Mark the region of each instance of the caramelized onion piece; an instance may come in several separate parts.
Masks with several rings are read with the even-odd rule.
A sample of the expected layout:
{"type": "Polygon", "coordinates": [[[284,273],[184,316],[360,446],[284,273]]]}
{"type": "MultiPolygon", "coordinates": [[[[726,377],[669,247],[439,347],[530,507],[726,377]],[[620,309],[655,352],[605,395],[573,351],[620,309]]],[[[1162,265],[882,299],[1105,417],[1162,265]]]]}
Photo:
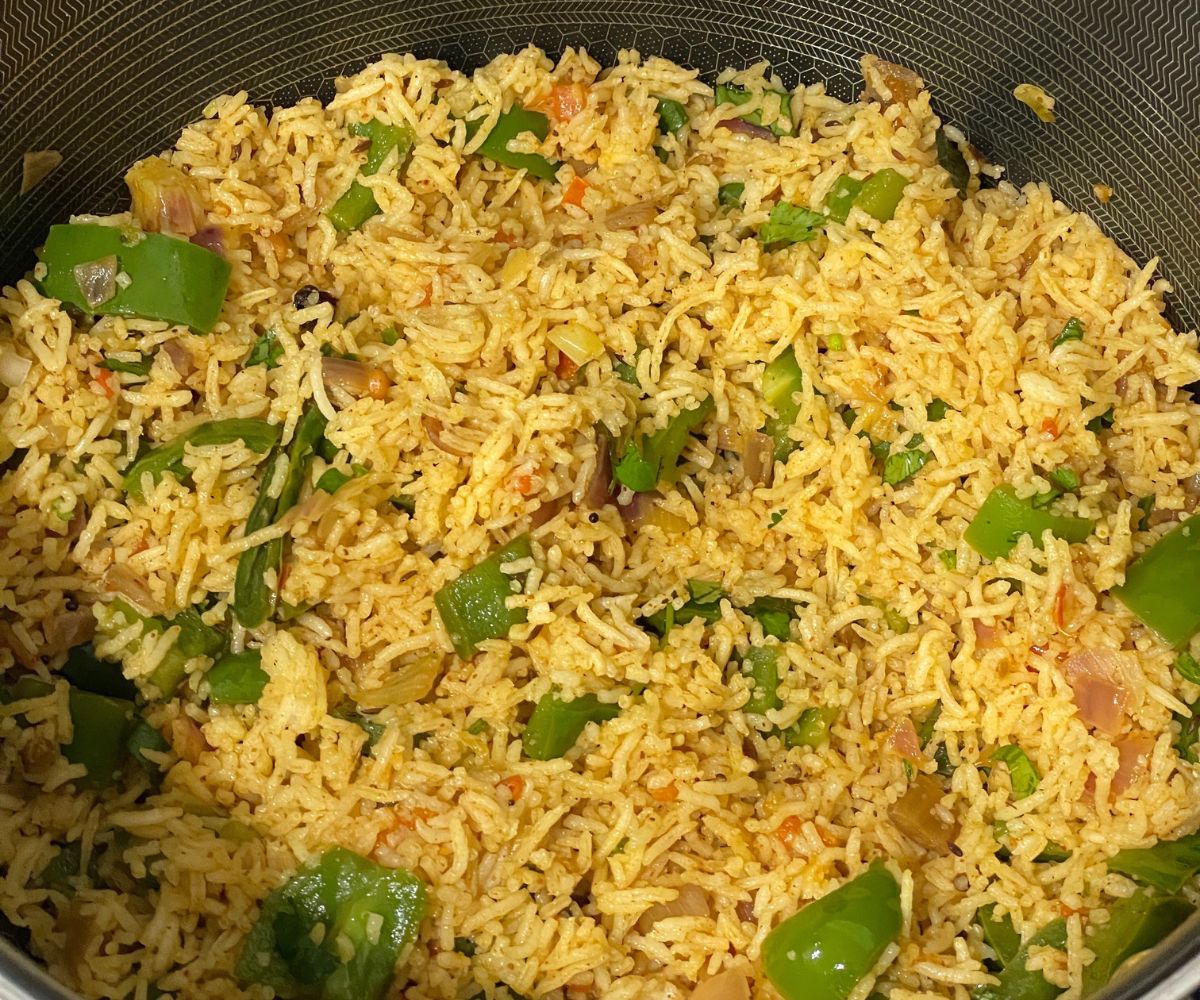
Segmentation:
{"type": "Polygon", "coordinates": [[[708,899],[703,890],[697,886],[689,883],[680,887],[676,898],[668,902],[654,904],[641,914],[637,922],[637,927],[640,933],[645,934],[658,922],[669,917],[690,916],[706,917],[712,915],[708,899]]]}
{"type": "Polygon", "coordinates": [[[162,346],[165,353],[181,379],[186,379],[194,369],[194,361],[190,352],[180,339],[173,339],[165,342],[162,346]]]}
{"type": "Polygon", "coordinates": [[[20,195],[25,195],[34,188],[61,164],[63,160],[62,154],[56,150],[39,150],[24,153],[22,160],[22,180],[20,190],[20,195]]]}
{"type": "Polygon", "coordinates": [[[144,231],[167,233],[190,238],[204,226],[205,212],[196,182],[189,175],[160,157],[154,156],[136,163],[126,174],[124,179],[131,195],[131,211],[144,231]]]}
{"type": "Polygon", "coordinates": [[[774,443],[771,437],[761,432],[755,432],[749,435],[744,447],[742,462],[744,474],[749,481],[757,485],[765,485],[770,479],[774,464],[774,443]]]}
{"type": "Polygon", "coordinates": [[[699,983],[693,990],[689,1000],[750,1000],[750,990],[747,974],[741,969],[728,969],[699,983]]]}
{"type": "Polygon", "coordinates": [[[627,205],[609,212],[605,215],[605,225],[611,230],[635,229],[652,221],[658,214],[659,210],[653,202],[643,201],[627,205]]]}
{"type": "Polygon", "coordinates": [[[90,607],[78,607],[72,611],[64,611],[47,619],[42,623],[45,642],[43,649],[44,655],[53,656],[91,640],[95,632],[96,622],[90,607]]]}
{"type": "Polygon", "coordinates": [[[935,775],[920,773],[913,779],[904,795],[889,807],[889,816],[901,833],[925,849],[943,855],[950,853],[950,844],[956,840],[959,828],[946,814],[940,803],[944,793],[941,783],[935,775]]]}
{"type": "Polygon", "coordinates": [[[613,475],[611,457],[611,442],[607,434],[597,433],[597,453],[595,466],[586,486],[583,497],[583,506],[596,511],[608,504],[613,498],[613,475]]]}
{"type": "Polygon", "coordinates": [[[1139,781],[1145,775],[1150,756],[1156,743],[1154,737],[1144,732],[1135,732],[1116,742],[1119,758],[1119,765],[1111,786],[1112,794],[1120,795],[1139,781]]]}
{"type": "Polygon", "coordinates": [[[924,87],[924,83],[920,76],[908,68],[882,60],[872,55],[865,55],[860,62],[866,88],[863,95],[867,100],[880,103],[884,109],[893,104],[906,105],[920,94],[924,87]]]}
{"type": "Polygon", "coordinates": [[[1064,666],[1067,679],[1073,690],[1075,703],[1084,722],[1111,736],[1118,731],[1130,697],[1125,678],[1129,669],[1124,654],[1106,650],[1084,650],[1071,656],[1064,666]]]}
{"type": "Polygon", "coordinates": [[[924,759],[921,749],[920,742],[913,723],[911,719],[905,717],[896,724],[888,739],[888,747],[899,755],[914,763],[920,763],[924,759]]]}
{"type": "Polygon", "coordinates": [[[100,259],[75,265],[73,269],[73,275],[88,306],[94,308],[112,299],[116,293],[116,280],[119,264],[115,254],[100,259]]]}
{"type": "Polygon", "coordinates": [[[765,140],[777,143],[779,139],[770,128],[737,117],[718,121],[717,127],[726,129],[732,133],[765,140]]]}
{"type": "Polygon", "coordinates": [[[140,610],[152,613],[157,613],[160,609],[145,581],[126,565],[117,563],[109,567],[104,576],[105,589],[109,592],[121,595],[130,601],[140,610]]]}
{"type": "Polygon", "coordinates": [[[983,649],[997,648],[1000,644],[997,638],[998,633],[995,628],[984,623],[978,619],[974,619],[973,624],[976,640],[976,647],[983,649]]]}

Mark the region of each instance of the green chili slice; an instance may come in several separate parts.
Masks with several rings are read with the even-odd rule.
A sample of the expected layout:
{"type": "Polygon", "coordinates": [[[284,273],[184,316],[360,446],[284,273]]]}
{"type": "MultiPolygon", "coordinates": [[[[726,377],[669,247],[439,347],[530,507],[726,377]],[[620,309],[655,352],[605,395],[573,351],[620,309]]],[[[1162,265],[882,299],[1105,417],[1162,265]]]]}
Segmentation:
{"type": "Polygon", "coordinates": [[[769,933],[762,944],[762,962],[767,977],[785,1000],[844,1000],[871,970],[887,947],[898,938],[902,924],[899,886],[894,876],[877,860],[860,875],[786,919],[769,933]]]}
{"type": "Polygon", "coordinates": [[[845,224],[850,211],[862,190],[864,181],[842,174],[835,182],[826,196],[824,204],[829,218],[838,223],[845,224]]]}

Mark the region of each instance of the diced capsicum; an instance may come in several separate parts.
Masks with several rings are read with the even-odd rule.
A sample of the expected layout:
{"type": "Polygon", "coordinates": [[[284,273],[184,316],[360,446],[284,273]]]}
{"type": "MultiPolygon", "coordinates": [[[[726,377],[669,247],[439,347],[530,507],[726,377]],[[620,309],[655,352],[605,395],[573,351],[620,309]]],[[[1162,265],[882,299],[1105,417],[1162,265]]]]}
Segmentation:
{"type": "Polygon", "coordinates": [[[548,760],[561,757],[574,746],[588,722],[605,722],[617,717],[621,711],[616,704],[601,702],[596,694],[588,694],[572,700],[564,700],[553,692],[548,692],[538,702],[522,735],[522,744],[526,756],[534,760],[548,760]]]}
{"type": "Polygon", "coordinates": [[[414,940],[427,908],[425,884],[404,868],[387,868],[340,847],[327,851],[318,862],[305,867],[265,899],[258,918],[247,937],[234,971],[243,982],[265,984],[279,996],[317,998],[321,1000],[376,1000],[384,996],[394,976],[396,961],[414,940]]]}
{"type": "Polygon", "coordinates": [[[854,202],[862,210],[880,222],[886,222],[893,218],[908,182],[904,176],[892,168],[885,168],[874,173],[863,182],[862,188],[854,202]]]}
{"type": "Polygon", "coordinates": [[[99,623],[101,633],[114,634],[136,622],[141,624],[143,635],[160,634],[173,627],[180,628],[176,640],[161,658],[147,680],[162,699],[171,696],[183,678],[188,663],[200,657],[215,658],[225,644],[225,639],[219,630],[204,623],[198,610],[193,608],[186,609],[170,619],[160,616],[146,615],[122,598],[115,598],[108,606],[106,614],[99,623]]]}
{"type": "Polygon", "coordinates": [[[1023,535],[1030,534],[1036,547],[1041,548],[1043,533],[1049,529],[1056,537],[1072,543],[1083,542],[1091,533],[1094,523],[1086,518],[1053,515],[1047,510],[1034,508],[1030,501],[1020,499],[1012,486],[1005,484],[992,490],[967,528],[963,538],[981,555],[992,560],[1008,555],[1023,535]]]}
{"type": "MultiPolygon", "coordinates": [[[[402,165],[411,149],[414,137],[411,129],[404,125],[390,125],[373,118],[369,122],[352,124],[348,129],[352,135],[368,139],[370,144],[366,159],[359,172],[362,177],[376,174],[392,150],[398,150],[398,165],[402,165]]],[[[327,216],[336,229],[342,232],[348,232],[356,229],[380,211],[371,189],[355,180],[350,187],[327,212],[327,216]]]]}
{"type": "Polygon", "coordinates": [[[1200,515],[1194,515],[1164,535],[1128,567],[1124,583],[1112,589],[1113,594],[1163,641],[1174,647],[1181,647],[1200,630],[1200,593],[1197,589],[1197,582],[1200,578],[1200,515]]]}
{"type": "Polygon", "coordinates": [[[71,304],[91,314],[134,316],[186,325],[199,332],[210,332],[219,315],[229,282],[230,265],[223,257],[205,248],[176,237],[155,233],[129,235],[119,228],[92,223],[75,223],[51,226],[41,257],[47,273],[40,283],[44,294],[71,304]],[[77,280],[76,267],[115,257],[118,276],[125,274],[129,282],[116,281],[111,297],[102,302],[90,301],[77,280]]]}
{"type": "MultiPolygon", "coordinates": [[[[515,103],[509,110],[501,113],[492,129],[478,148],[477,153],[502,165],[525,170],[531,175],[543,180],[553,180],[560,165],[539,154],[514,152],[509,149],[508,143],[524,132],[532,133],[539,141],[544,141],[549,133],[549,119],[543,114],[528,110],[515,103]]],[[[468,124],[468,137],[472,136],[481,123],[477,120],[468,124]]]]}
{"type": "Polygon", "coordinates": [[[765,366],[762,382],[763,398],[776,413],[765,422],[763,430],[774,442],[773,457],[775,461],[784,461],[800,445],[790,437],[789,432],[795,421],[801,406],[796,397],[802,387],[803,377],[793,347],[790,346],[765,366]]]}
{"type": "Polygon", "coordinates": [[[681,411],[664,427],[648,435],[639,435],[629,442],[613,471],[617,481],[634,492],[647,492],[655,490],[660,480],[673,484],[677,476],[677,464],[690,435],[713,411],[715,404],[710,395],[694,408],[681,411]]]}
{"type": "Polygon", "coordinates": [[[657,111],[659,118],[659,130],[664,134],[670,133],[680,137],[686,129],[689,119],[686,109],[683,104],[678,101],[667,98],[659,98],[657,104],[657,111]]]}
{"type": "Polygon", "coordinates": [[[210,701],[215,704],[257,704],[270,677],[262,667],[262,652],[257,649],[246,649],[239,653],[230,654],[217,661],[207,673],[210,701]]]}
{"type": "Polygon", "coordinates": [[[841,175],[835,182],[825,198],[825,205],[829,218],[836,222],[844,224],[847,220],[850,211],[863,188],[863,181],[846,175],[841,175]]]}
{"type": "Polygon", "coordinates": [[[807,906],[775,927],[765,938],[761,949],[765,975],[786,1000],[844,1000],[872,969],[887,947],[899,936],[902,924],[899,886],[895,878],[881,862],[875,861],[862,874],[807,906]]]}
{"type": "Polygon", "coordinates": [[[530,557],[532,553],[529,536],[521,535],[441,588],[435,596],[435,604],[457,654],[465,660],[473,656],[482,641],[506,636],[512,627],[527,620],[525,608],[508,608],[507,599],[520,590],[520,576],[503,572],[504,564],[530,557]]]}
{"type": "Polygon", "coordinates": [[[197,447],[229,444],[240,439],[250,450],[260,453],[270,450],[278,441],[281,430],[279,426],[255,419],[232,418],[204,423],[147,452],[135,461],[125,472],[123,482],[126,492],[139,499],[143,496],[142,479],[147,474],[156,484],[168,470],[181,480],[189,473],[183,461],[187,444],[197,447]]]}
{"type": "Polygon", "coordinates": [[[774,647],[766,646],[755,646],[748,650],[742,665],[743,672],[750,680],[752,686],[750,696],[744,707],[745,712],[760,714],[780,708],[781,702],[777,693],[779,682],[779,675],[777,662],[778,654],[774,647]]]}

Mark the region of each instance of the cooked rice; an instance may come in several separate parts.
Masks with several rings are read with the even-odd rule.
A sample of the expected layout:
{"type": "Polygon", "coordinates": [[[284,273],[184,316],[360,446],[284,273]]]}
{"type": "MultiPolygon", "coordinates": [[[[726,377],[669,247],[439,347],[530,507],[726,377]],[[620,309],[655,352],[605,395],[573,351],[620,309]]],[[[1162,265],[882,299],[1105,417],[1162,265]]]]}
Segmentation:
{"type": "MultiPolygon", "coordinates": [[[[1173,718],[1200,690],[1171,672],[1172,654],[1106,592],[1124,578],[1140,496],[1175,515],[1191,508],[1184,481],[1199,472],[1200,409],[1182,388],[1200,378],[1196,334],[1174,332],[1162,315],[1166,285],[1040,184],[978,186],[962,201],[935,157],[936,118],[923,91],[907,105],[837,102],[818,83],[795,92],[797,136],[772,144],[718,128],[710,88],[690,69],[627,52],[607,71],[571,50],[556,64],[532,47],[465,76],[439,63],[391,54],[339,84],[335,99],[266,111],[242,93],[216,99],[164,156],[198,180],[210,219],[224,229],[234,274],[212,336],[118,316],[83,323],[23,279],[0,298],[0,343],[33,360],[32,372],[0,402],[0,455],[26,448],[0,482],[0,668],[52,678],[63,657],[42,658],[47,626],[72,605],[110,597],[114,569],[136,576],[160,611],[216,600],[206,620],[224,620],[262,457],[240,443],[189,452],[190,484],[166,476],[138,503],[125,496],[120,475],[143,441],[165,442],[203,417],[258,417],[293,428],[310,398],[329,419],[327,437],[371,471],[295,516],[283,600],[310,610],[286,624],[232,632],[233,648],[264,641],[269,684],[259,707],[204,707],[206,660],[192,661],[181,695],[148,710],[174,751],[160,791],[138,778],[102,795],[70,790],[83,769],[60,758],[34,779],[31,743],[69,739],[66,692],[0,706],[0,905],[54,974],[87,997],[267,997],[231,971],[261,899],[306,860],[337,844],[421,876],[432,906],[392,991],[411,999],[464,997],[502,982],[527,997],[681,998],[697,980],[751,961],[772,925],[882,856],[902,880],[905,930],[875,985],[895,999],[958,997],[989,980],[974,914],[992,902],[1026,935],[1067,914],[1068,950],[1034,956],[1075,997],[1087,960],[1083,922],[1134,885],[1104,866],[1113,851],[1192,831],[1200,820],[1195,768],[1175,752],[1173,718]],[[684,594],[687,579],[719,580],[737,607],[763,594],[802,602],[771,725],[788,726],[809,706],[837,706],[831,742],[818,750],[770,745],[742,710],[749,687],[730,659],[763,634],[727,604],[719,623],[677,626],[661,650],[636,620],[684,594]],[[658,517],[632,532],[612,505],[592,524],[581,501],[596,462],[597,425],[627,429],[638,394],[611,371],[637,349],[646,430],[711,394],[716,403],[658,517]],[[521,598],[529,619],[466,663],[453,656],[432,595],[564,497],[562,510],[533,530],[535,566],[521,598]],[[1110,794],[1119,753],[1080,719],[1060,662],[1079,647],[1130,650],[1141,675],[1131,725],[1155,739],[1146,775],[1124,794],[1110,794]],[[1083,484],[1061,507],[1098,521],[1085,544],[1021,542],[1008,559],[987,564],[961,538],[992,487],[1047,490],[1045,472],[1070,463],[1083,484]],[[955,768],[943,804],[961,822],[960,855],[922,854],[888,815],[909,782],[889,739],[901,719],[921,719],[940,701],[937,735],[955,768]],[[568,163],[550,184],[474,156],[460,121],[473,107],[536,106],[554,83],[586,84],[586,110],[556,126],[541,150],[568,163]],[[858,211],[813,242],[767,254],[753,237],[779,198],[819,208],[838,175],[890,166],[910,180],[894,220],[882,225],[858,211]],[[751,434],[763,425],[762,369],[791,344],[805,373],[793,453],[769,486],[747,487],[717,434],[751,434]],[[405,175],[385,170],[366,180],[383,213],[346,238],[323,215],[362,162],[348,124],[374,118],[410,124],[418,138],[405,175]],[[565,759],[535,762],[521,756],[522,707],[550,691],[620,693],[621,715],[587,731],[565,759]],[[429,695],[382,710],[386,733],[368,756],[359,726],[328,714],[338,702],[391,682],[432,651],[445,669],[429,695]],[[124,882],[80,884],[71,899],[36,878],[63,842],[118,847],[124,882]],[[885,486],[861,430],[893,440],[905,429],[922,433],[933,459],[910,483],[885,486]],[[322,386],[322,344],[385,369],[388,398],[352,400],[322,386]],[[99,379],[99,352],[151,350],[181,336],[195,364],[184,380],[161,351],[144,385],[114,374],[112,399],[99,379]],[[595,332],[610,354],[562,380],[546,333],[568,320],[595,332]],[[1013,802],[1006,779],[973,766],[1003,743],[1020,744],[1043,775],[1035,794],[1013,802]],[[638,929],[638,916],[690,884],[705,890],[710,911],[638,929]],[[657,133],[656,97],[685,102],[692,122],[686,143],[657,133]],[[284,352],[278,369],[243,366],[256,335],[271,328],[284,352]],[[659,209],[648,224],[610,230],[607,214],[642,201],[659,209]],[[741,211],[718,208],[718,183],[745,181],[741,211]],[[292,293],[310,284],[339,300],[295,310],[292,293]],[[1088,335],[1051,353],[1052,339],[1073,315],[1088,335]],[[1053,607],[1064,584],[1078,603],[1072,620],[1056,627],[1053,607]],[[563,190],[587,166],[582,207],[562,205],[563,190]],[[1048,840],[1073,851],[1065,863],[1034,864],[1048,840]],[[997,859],[994,821],[1008,823],[1011,861],[997,859]],[[1112,406],[1117,420],[1102,438],[1084,426],[1112,406]],[[912,623],[898,635],[869,596],[912,623]],[[387,502],[401,491],[416,497],[412,518],[387,502]],[[935,396],[953,408],[940,423],[925,418],[935,396]],[[458,936],[475,940],[474,959],[452,950],[458,936]],[[525,780],[517,801],[503,779],[525,780]]],[[[166,636],[124,659],[129,677],[147,677],[171,643],[166,636]]],[[[98,641],[101,655],[123,655],[129,635],[98,641]]]]}

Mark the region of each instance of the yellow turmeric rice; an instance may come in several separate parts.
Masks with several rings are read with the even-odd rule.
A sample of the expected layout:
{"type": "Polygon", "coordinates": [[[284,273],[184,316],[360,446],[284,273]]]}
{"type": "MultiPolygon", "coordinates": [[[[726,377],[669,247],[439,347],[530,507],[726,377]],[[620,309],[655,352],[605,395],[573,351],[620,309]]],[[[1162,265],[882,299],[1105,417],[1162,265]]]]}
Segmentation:
{"type": "Polygon", "coordinates": [[[1006,1000],[1022,976],[1074,1000],[1181,921],[1195,901],[1199,669],[1187,646],[1200,623],[1189,518],[1200,492],[1197,338],[1163,319],[1165,284],[1039,183],[1017,188],[935,115],[919,78],[867,56],[860,102],[835,101],[819,84],[787,92],[764,65],[720,75],[715,91],[692,70],[627,51],[611,69],[574,50],[556,63],[533,47],[464,76],[441,63],[392,54],[338,84],[334,99],[265,110],[241,94],[216,98],[170,150],[130,170],[131,212],[55,227],[37,268],[0,297],[0,909],[50,973],[86,998],[705,998],[1006,1000]],[[188,295],[152,288],[136,250],[177,260],[188,295]],[[93,261],[65,252],[86,236],[120,248],[93,261]],[[840,975],[821,958],[851,947],[840,975]]]}

